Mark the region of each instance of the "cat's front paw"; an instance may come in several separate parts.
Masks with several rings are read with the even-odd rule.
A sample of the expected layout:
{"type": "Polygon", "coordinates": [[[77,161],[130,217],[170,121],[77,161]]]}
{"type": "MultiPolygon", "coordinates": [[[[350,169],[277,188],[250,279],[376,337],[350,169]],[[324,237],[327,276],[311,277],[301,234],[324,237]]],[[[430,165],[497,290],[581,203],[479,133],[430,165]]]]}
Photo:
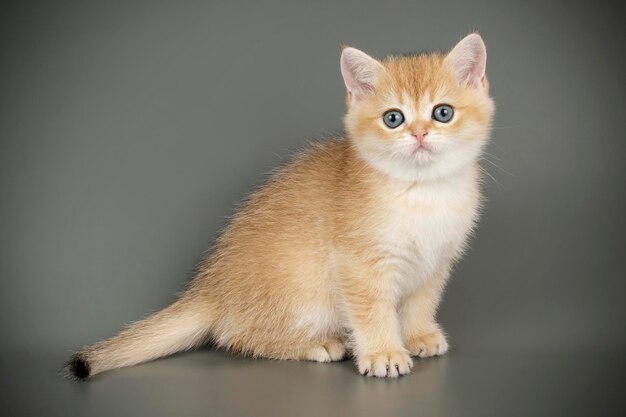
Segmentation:
{"type": "Polygon", "coordinates": [[[412,356],[423,358],[444,355],[448,350],[449,346],[445,336],[441,330],[437,329],[436,330],[420,335],[410,337],[406,344],[412,356]]]}
{"type": "Polygon", "coordinates": [[[358,369],[361,374],[366,376],[387,377],[393,378],[410,373],[413,366],[412,359],[406,351],[387,351],[360,355],[357,360],[358,369]]]}

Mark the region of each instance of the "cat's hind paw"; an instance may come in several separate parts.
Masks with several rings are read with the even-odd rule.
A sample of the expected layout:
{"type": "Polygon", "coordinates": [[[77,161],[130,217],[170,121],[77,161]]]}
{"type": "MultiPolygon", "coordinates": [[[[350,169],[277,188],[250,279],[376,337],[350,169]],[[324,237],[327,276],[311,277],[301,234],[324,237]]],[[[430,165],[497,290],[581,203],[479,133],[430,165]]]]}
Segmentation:
{"type": "Polygon", "coordinates": [[[321,362],[341,361],[345,356],[346,350],[343,344],[339,339],[334,338],[328,340],[326,343],[313,346],[306,352],[305,357],[306,360],[321,362]]]}

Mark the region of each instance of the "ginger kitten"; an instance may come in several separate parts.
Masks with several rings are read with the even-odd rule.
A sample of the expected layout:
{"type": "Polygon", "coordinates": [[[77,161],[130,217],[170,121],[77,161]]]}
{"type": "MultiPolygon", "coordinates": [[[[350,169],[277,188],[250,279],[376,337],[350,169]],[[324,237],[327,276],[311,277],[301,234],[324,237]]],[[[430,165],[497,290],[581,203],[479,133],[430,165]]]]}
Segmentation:
{"type": "Polygon", "coordinates": [[[452,264],[460,255],[477,218],[480,201],[478,160],[490,132],[494,106],[485,76],[486,50],[480,35],[470,33],[447,54],[392,56],[380,62],[350,46],[342,51],[341,70],[347,89],[346,136],[311,146],[273,176],[262,188],[252,194],[228,225],[180,299],[160,312],[133,324],[111,339],[81,349],[72,357],[67,369],[81,380],[110,369],[132,365],[210,342],[234,352],[257,357],[325,362],[341,360],[350,351],[361,375],[393,378],[411,372],[413,355],[421,358],[444,354],[449,349],[444,333],[434,319],[452,264]]]}

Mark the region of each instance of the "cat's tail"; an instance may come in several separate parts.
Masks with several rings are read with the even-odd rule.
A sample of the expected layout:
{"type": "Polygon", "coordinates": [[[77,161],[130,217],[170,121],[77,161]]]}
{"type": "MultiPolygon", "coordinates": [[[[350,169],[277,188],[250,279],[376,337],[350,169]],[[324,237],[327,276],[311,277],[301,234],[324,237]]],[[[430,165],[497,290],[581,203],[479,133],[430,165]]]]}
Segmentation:
{"type": "Polygon", "coordinates": [[[184,298],[141,321],[132,324],[112,338],[84,348],[75,353],[67,364],[67,370],[71,376],[83,380],[103,371],[132,365],[151,360],[195,347],[206,341],[211,328],[213,313],[199,300],[184,298]]]}

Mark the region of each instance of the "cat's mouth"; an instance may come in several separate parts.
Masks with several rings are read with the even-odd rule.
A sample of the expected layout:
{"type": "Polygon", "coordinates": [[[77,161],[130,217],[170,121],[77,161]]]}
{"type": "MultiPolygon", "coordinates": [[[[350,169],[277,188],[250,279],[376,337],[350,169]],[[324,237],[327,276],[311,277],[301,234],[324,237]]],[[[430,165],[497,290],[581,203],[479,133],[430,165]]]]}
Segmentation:
{"type": "Polygon", "coordinates": [[[432,152],[432,148],[426,144],[422,143],[418,143],[415,147],[413,152],[415,153],[413,154],[421,154],[430,153],[432,152]]]}
{"type": "Polygon", "coordinates": [[[432,147],[427,144],[421,143],[417,144],[412,148],[410,156],[411,159],[414,163],[423,164],[429,163],[433,161],[435,153],[432,147]]]}

